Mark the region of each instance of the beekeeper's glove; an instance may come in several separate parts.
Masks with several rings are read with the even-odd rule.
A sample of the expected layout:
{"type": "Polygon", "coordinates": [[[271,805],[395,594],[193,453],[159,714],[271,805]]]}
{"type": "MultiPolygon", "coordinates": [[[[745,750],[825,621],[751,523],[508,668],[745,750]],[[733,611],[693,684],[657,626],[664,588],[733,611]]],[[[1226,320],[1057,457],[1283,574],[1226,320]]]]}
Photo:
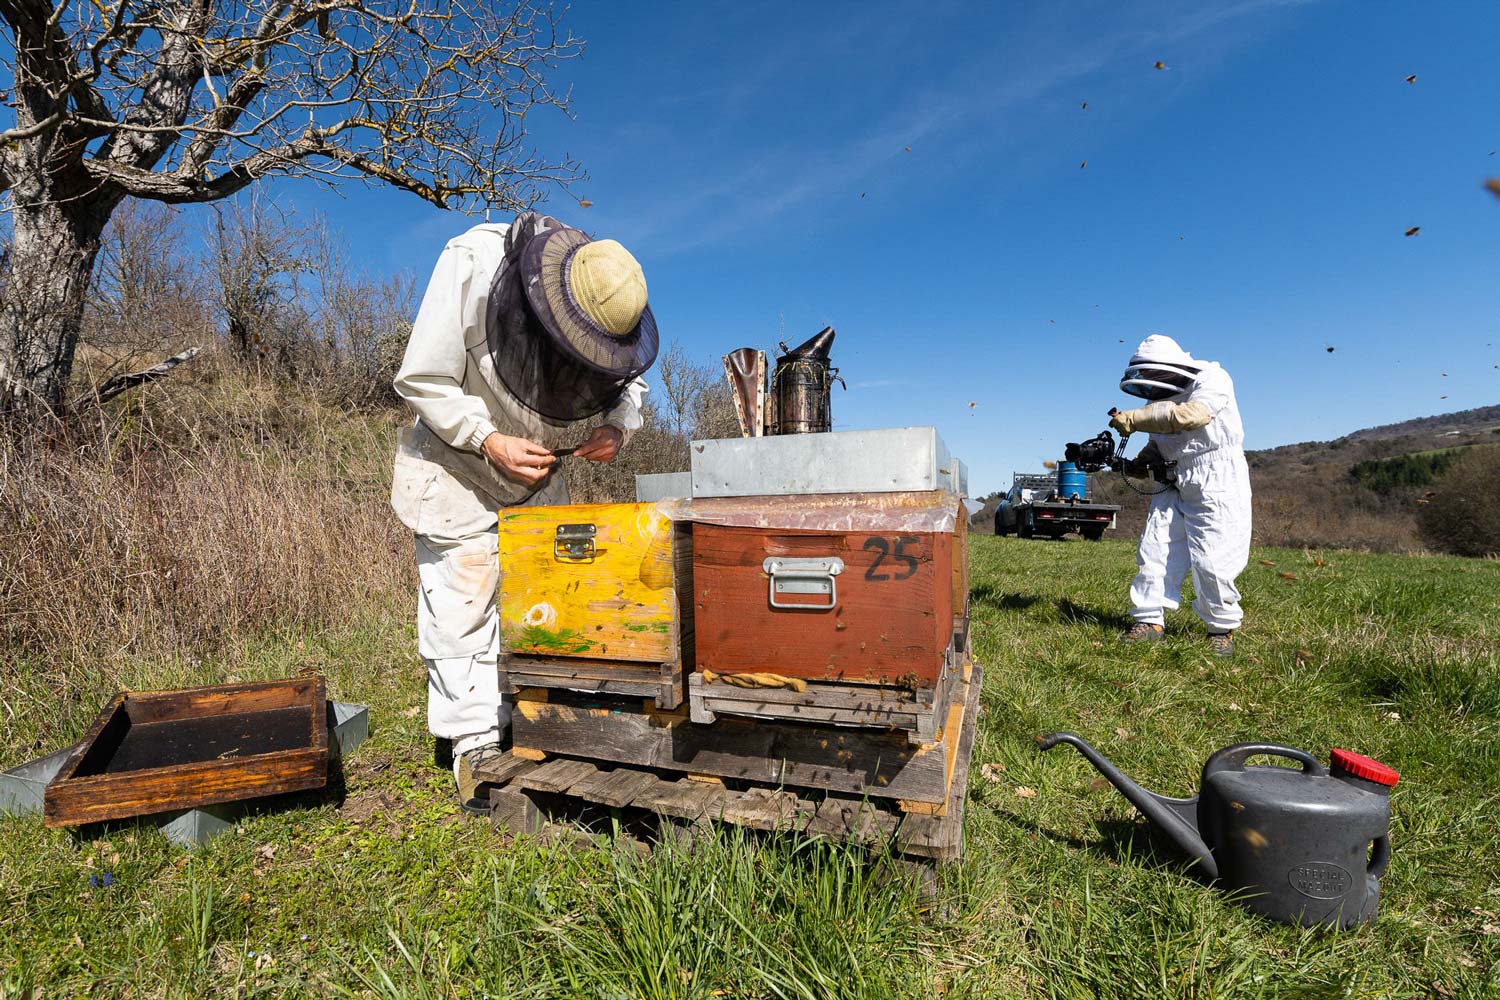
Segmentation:
{"type": "Polygon", "coordinates": [[[1162,401],[1126,411],[1117,411],[1111,415],[1110,427],[1123,434],[1128,434],[1140,431],[1166,434],[1179,433],[1205,427],[1212,421],[1212,414],[1206,405],[1200,402],[1173,403],[1162,401]]]}

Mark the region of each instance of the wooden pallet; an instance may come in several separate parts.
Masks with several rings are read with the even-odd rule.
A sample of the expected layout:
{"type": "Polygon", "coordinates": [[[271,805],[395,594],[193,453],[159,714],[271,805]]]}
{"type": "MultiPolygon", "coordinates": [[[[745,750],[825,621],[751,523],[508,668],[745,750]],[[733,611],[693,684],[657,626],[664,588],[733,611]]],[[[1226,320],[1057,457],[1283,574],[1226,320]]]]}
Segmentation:
{"type": "Polygon", "coordinates": [[[553,690],[526,690],[519,695],[512,718],[512,737],[516,754],[536,760],[561,756],[779,786],[814,789],[922,803],[939,808],[947,800],[956,743],[945,734],[961,732],[967,703],[977,690],[978,669],[966,661],[939,740],[916,746],[899,730],[859,729],[801,722],[721,718],[711,726],[691,723],[687,706],[667,713],[643,702],[553,690]]]}
{"type": "MultiPolygon", "coordinates": [[[[493,784],[490,812],[495,823],[521,833],[542,833],[558,819],[575,818],[583,809],[602,807],[652,819],[664,834],[686,826],[700,831],[712,823],[725,823],[762,831],[797,834],[846,842],[888,846],[896,853],[918,859],[953,860],[962,857],[962,834],[968,769],[972,753],[982,672],[974,667],[962,686],[964,699],[953,706],[943,737],[928,753],[943,762],[946,780],[940,802],[912,802],[877,795],[875,786],[853,791],[796,787],[787,782],[724,780],[701,774],[663,773],[665,769],[568,755],[539,755],[525,748],[500,758],[478,777],[493,784]]],[[[838,761],[829,760],[827,767],[838,770],[838,761]]]]}

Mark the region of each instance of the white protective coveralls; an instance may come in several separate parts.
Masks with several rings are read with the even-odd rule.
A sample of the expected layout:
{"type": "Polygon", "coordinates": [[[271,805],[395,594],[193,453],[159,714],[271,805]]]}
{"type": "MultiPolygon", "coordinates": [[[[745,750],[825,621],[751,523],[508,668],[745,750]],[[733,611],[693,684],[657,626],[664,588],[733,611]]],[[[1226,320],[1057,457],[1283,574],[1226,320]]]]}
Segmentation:
{"type": "Polygon", "coordinates": [[[1235,580],[1247,565],[1251,538],[1251,489],[1243,445],[1243,429],[1231,377],[1218,363],[1195,360],[1170,338],[1154,334],[1141,344],[1132,363],[1153,361],[1200,368],[1195,380],[1180,394],[1125,414],[1134,429],[1151,431],[1151,443],[1165,461],[1177,461],[1177,485],[1153,497],[1138,548],[1138,574],[1131,585],[1132,617],[1138,622],[1163,625],[1165,610],[1179,607],[1181,587],[1191,568],[1196,598],[1193,607],[1211,633],[1232,632],[1240,626],[1243,615],[1235,580]]]}
{"type": "MultiPolygon", "coordinates": [[[[416,414],[415,422],[401,431],[394,463],[392,506],[400,521],[414,532],[419,578],[417,645],[428,669],[428,725],[434,735],[452,740],[455,758],[478,747],[498,742],[509,725],[510,707],[498,691],[499,624],[495,598],[500,572],[497,553],[498,510],[505,506],[568,503],[568,489],[559,469],[535,488],[510,481],[482,454],[482,443],[491,432],[525,438],[550,449],[575,444],[582,424],[545,419],[515,398],[497,376],[487,344],[486,307],[495,270],[504,263],[505,224],[481,224],[449,241],[440,255],[422,301],[394,387],[416,414]]],[[[628,439],[642,424],[641,405],[648,387],[636,378],[603,417],[628,439]]]]}

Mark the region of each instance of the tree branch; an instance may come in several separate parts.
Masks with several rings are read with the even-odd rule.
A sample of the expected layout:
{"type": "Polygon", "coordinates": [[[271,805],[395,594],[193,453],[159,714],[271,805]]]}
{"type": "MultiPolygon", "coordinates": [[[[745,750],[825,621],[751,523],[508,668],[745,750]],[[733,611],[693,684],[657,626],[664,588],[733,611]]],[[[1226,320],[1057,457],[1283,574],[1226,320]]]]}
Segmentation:
{"type": "Polygon", "coordinates": [[[94,401],[100,405],[132,388],[158,380],[166,375],[179,365],[192,360],[200,353],[201,347],[195,346],[166,359],[156,365],[139,371],[117,374],[98,386],[94,393],[94,401]]]}
{"type": "Polygon", "coordinates": [[[577,176],[575,164],[539,162],[524,151],[525,117],[536,106],[567,107],[544,81],[544,71],[582,49],[570,35],[560,34],[549,0],[0,0],[0,12],[17,25],[17,120],[0,134],[0,155],[15,172],[10,181],[32,201],[85,199],[105,208],[126,195],[174,203],[217,201],[272,173],[318,177],[330,183],[357,176],[400,187],[442,208],[462,199],[512,207],[531,203],[542,183],[566,183],[577,176]]]}

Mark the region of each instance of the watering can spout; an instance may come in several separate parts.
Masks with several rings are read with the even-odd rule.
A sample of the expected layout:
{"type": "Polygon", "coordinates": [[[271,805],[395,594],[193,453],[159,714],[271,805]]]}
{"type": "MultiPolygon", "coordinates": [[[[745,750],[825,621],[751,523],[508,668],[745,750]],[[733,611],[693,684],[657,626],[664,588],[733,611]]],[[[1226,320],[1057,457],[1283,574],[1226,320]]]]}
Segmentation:
{"type": "Polygon", "coordinates": [[[1046,751],[1061,743],[1073,746],[1144,815],[1175,842],[1179,848],[1195,860],[1201,871],[1211,879],[1219,877],[1218,867],[1209,848],[1200,835],[1197,824],[1197,795],[1190,799],[1176,799],[1158,795],[1143,788],[1128,777],[1079,735],[1069,732],[1057,732],[1037,737],[1038,749],[1046,751]]]}

